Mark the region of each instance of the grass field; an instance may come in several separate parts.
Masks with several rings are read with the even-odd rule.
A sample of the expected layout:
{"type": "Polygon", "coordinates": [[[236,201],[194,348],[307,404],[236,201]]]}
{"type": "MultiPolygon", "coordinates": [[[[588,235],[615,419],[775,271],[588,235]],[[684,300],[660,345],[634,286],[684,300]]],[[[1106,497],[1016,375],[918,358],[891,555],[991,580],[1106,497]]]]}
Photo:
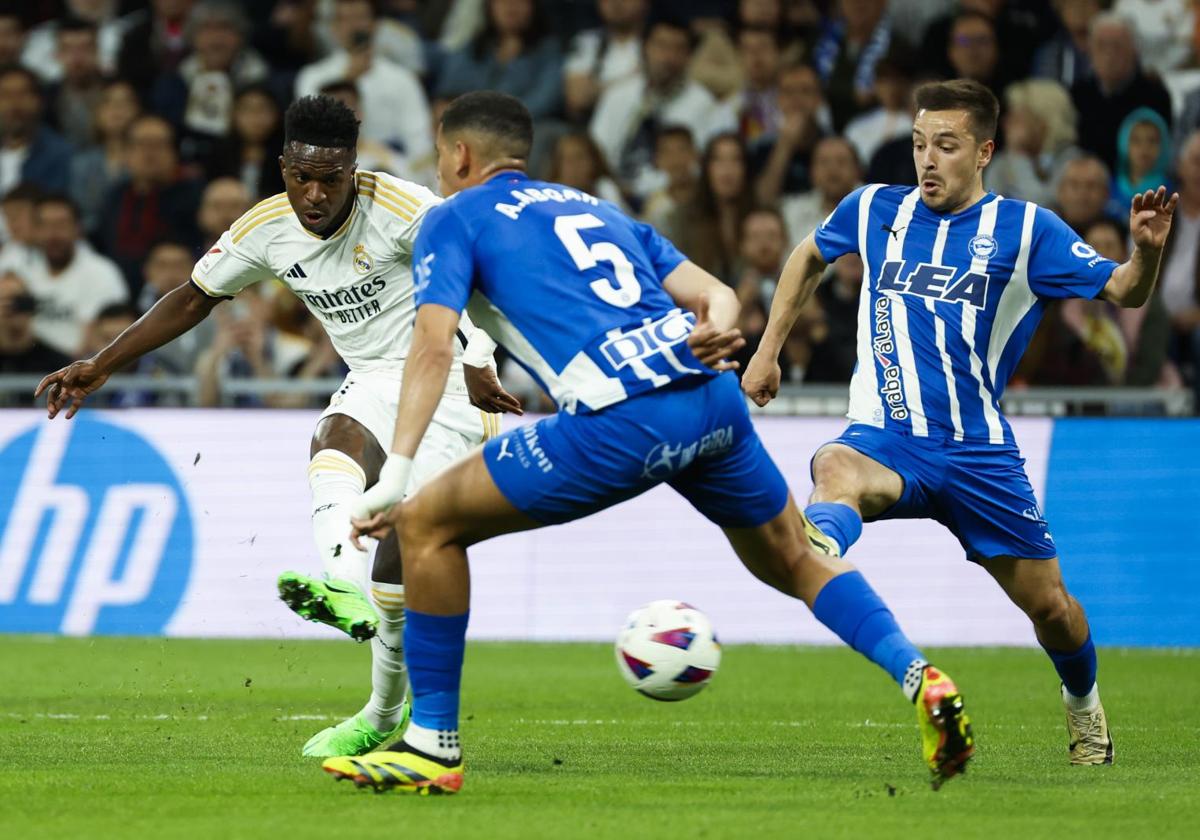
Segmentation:
{"type": "Polygon", "coordinates": [[[980,750],[968,776],[933,794],[919,761],[913,712],[889,681],[851,653],[838,649],[729,647],[713,685],[694,700],[671,705],[651,702],[625,688],[604,645],[473,644],[469,649],[463,702],[469,775],[462,796],[434,799],[372,794],[331,780],[298,750],[311,733],[356,708],[362,697],[368,650],[346,643],[9,638],[0,638],[0,838],[205,837],[607,838],[842,837],[1146,837],[1187,835],[1200,821],[1200,652],[1104,650],[1100,678],[1115,734],[1117,765],[1109,768],[1070,768],[1053,672],[1036,650],[934,650],[934,659],[957,678],[973,715],[980,750]]]}

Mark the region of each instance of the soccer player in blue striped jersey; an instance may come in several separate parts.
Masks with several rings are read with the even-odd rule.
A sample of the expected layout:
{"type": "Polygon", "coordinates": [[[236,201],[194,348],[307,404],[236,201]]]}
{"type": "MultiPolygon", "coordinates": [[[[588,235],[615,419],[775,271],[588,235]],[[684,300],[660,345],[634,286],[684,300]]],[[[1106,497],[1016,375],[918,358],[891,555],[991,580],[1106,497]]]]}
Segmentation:
{"type": "MultiPolygon", "coordinates": [[[[609,203],[565,186],[530,179],[523,171],[532,141],[532,119],[520,101],[502,94],[477,91],[448,105],[438,131],[439,179],[447,201],[426,218],[413,257],[418,271],[416,332],[405,371],[395,436],[378,485],[360,498],[355,534],[382,537],[397,527],[402,546],[407,603],[405,645],[412,690],[412,719],[401,741],[375,753],[330,759],[323,767],[336,777],[416,793],[455,793],[463,783],[463,763],[458,730],[459,692],[469,601],[468,546],[500,534],[575,520],[666,483],[723,530],[738,557],[761,581],[807,603],[828,626],[916,692],[926,661],[900,630],[891,612],[844,559],[834,541],[808,523],[757,436],[727,356],[744,344],[735,326],[739,309],[734,291],[686,259],[669,241],[609,203]],[[540,383],[560,407],[557,415],[507,432],[448,469],[400,505],[413,454],[445,381],[456,324],[463,308],[540,383]],[[829,611],[820,604],[844,603],[848,592],[858,593],[847,608],[829,611]],[[831,587],[840,595],[832,601],[823,594],[831,587]]],[[[959,696],[944,690],[923,733],[935,785],[959,771],[973,748],[959,696]]],[[[376,579],[399,573],[375,564],[376,579]]]]}
{"type": "MultiPolygon", "coordinates": [[[[1178,197],[1161,188],[1133,197],[1129,222],[1134,251],[1121,266],[1100,256],[1052,212],[1027,202],[986,192],[981,175],[991,159],[999,105],[992,93],[975,82],[955,79],[918,88],[912,150],[920,184],[914,188],[872,184],[854,191],[794,250],[782,273],[763,340],[742,378],[743,391],[763,406],[779,391],[779,350],[827,264],[847,253],[859,253],[865,268],[858,313],[858,362],[850,384],[849,425],[840,438],[818,450],[811,464],[815,483],[806,517],[846,550],[861,532],[862,522],[891,518],[931,518],[953,531],[969,559],[983,566],[1030,619],[1061,680],[1072,764],[1111,764],[1113,743],[1096,684],[1097,659],[1084,609],[1065,589],[1053,540],[1029,481],[1012,430],[1000,411],[1000,397],[1049,300],[1072,297],[1101,298],[1124,307],[1142,306],[1151,294],[1178,197]]],[[[831,585],[816,603],[815,612],[845,610],[853,592],[841,598],[831,585]]],[[[919,707],[933,687],[927,670],[917,700],[919,707]]]]}

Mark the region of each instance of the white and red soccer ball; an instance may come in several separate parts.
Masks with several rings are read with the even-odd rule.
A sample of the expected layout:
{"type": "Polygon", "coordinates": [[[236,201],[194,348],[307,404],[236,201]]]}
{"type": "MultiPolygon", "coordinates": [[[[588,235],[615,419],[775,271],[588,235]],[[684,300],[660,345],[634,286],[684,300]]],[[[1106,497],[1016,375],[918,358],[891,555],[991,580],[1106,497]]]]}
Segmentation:
{"type": "Polygon", "coordinates": [[[720,647],[707,616],[698,609],[677,600],[659,600],[648,603],[631,613],[617,639],[615,649],[617,665],[623,677],[637,691],[650,698],[665,701],[678,701],[693,696],[707,686],[720,663],[720,647]]]}

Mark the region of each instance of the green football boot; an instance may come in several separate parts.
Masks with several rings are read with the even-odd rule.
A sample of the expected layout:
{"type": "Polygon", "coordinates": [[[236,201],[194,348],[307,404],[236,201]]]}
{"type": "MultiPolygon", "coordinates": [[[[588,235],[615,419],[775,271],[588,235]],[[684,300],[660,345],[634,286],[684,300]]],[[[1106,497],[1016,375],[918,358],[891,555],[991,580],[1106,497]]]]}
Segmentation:
{"type": "Polygon", "coordinates": [[[277,585],[280,597],[288,607],[300,616],[310,621],[324,623],[341,631],[360,642],[368,640],[376,635],[378,623],[377,612],[356,586],[346,581],[338,579],[326,580],[292,572],[285,572],[279,576],[277,585]]]}
{"type": "Polygon", "coordinates": [[[303,746],[302,755],[308,757],[331,758],[339,756],[356,756],[371,752],[387,741],[399,737],[408,722],[410,711],[410,705],[406,700],[401,709],[401,716],[397,725],[387,732],[379,732],[372,727],[360,713],[334,726],[326,728],[315,735],[303,746]]]}

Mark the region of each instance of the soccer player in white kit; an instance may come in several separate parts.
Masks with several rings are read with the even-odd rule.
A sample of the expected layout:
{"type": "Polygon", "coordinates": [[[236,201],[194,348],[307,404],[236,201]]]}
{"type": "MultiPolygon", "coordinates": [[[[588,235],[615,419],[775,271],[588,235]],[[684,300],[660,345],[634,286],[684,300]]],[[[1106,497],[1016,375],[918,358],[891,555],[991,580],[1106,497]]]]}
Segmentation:
{"type": "MultiPolygon", "coordinates": [[[[103,351],[45,377],[36,393],[47,391],[50,418],[66,407],[68,420],[111,373],[199,324],[217,304],[258,281],[278,279],[291,289],[320,322],[351,371],[324,411],[312,438],[308,473],[312,494],[312,527],[325,578],[289,572],[279,577],[280,595],[298,615],[335,626],[358,640],[372,639],[372,696],[357,715],[315,735],[304,747],[303,754],[319,757],[367,752],[402,730],[408,715],[403,647],[404,589],[400,580],[369,580],[368,554],[350,543],[350,503],[375,482],[392,442],[402,374],[414,326],[412,247],[426,211],[442,201],[426,188],[384,174],[355,170],[358,122],[350,110],[333,98],[317,96],[299,99],[287,110],[281,167],[287,192],[265,199],[242,216],[196,264],[190,282],[171,292],[103,351]]],[[[421,444],[410,487],[414,488],[498,431],[496,411],[520,411],[519,403],[502,390],[491,367],[494,342],[464,321],[452,373],[435,418],[421,444]]],[[[393,539],[379,544],[377,552],[399,552],[393,539]]]]}

